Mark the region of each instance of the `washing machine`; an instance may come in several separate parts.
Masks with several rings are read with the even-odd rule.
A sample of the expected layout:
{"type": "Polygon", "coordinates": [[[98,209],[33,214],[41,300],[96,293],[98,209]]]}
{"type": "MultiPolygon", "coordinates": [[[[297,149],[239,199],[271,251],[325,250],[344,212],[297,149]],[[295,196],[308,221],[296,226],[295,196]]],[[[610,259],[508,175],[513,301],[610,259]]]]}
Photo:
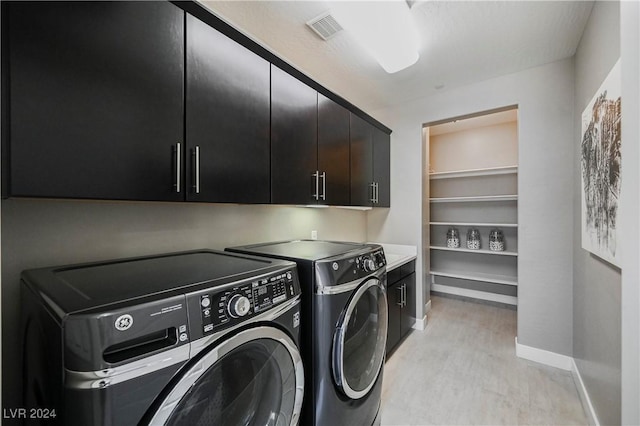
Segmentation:
{"type": "Polygon", "coordinates": [[[378,424],[388,319],[386,295],[386,262],[383,250],[380,245],[310,240],[297,240],[228,248],[229,251],[294,261],[297,262],[302,290],[302,355],[307,375],[301,425],[367,425],[378,424]]]}
{"type": "Polygon", "coordinates": [[[26,424],[97,425],[298,425],[304,390],[304,371],[299,348],[300,330],[300,286],[295,263],[208,250],[200,250],[147,257],[25,271],[22,275],[22,315],[24,378],[24,407],[39,414],[40,418],[28,419],[26,424]]]}

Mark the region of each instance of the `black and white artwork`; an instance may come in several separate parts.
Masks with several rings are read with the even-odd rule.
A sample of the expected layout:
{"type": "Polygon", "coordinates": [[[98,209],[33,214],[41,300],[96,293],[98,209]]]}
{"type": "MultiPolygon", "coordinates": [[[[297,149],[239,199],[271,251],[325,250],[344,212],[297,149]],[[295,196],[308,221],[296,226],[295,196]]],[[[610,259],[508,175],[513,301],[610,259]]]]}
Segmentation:
{"type": "Polygon", "coordinates": [[[621,181],[621,87],[620,60],[613,68],[582,114],[581,166],[582,182],[582,247],[612,264],[619,266],[618,232],[619,228],[618,211],[621,181]]]}

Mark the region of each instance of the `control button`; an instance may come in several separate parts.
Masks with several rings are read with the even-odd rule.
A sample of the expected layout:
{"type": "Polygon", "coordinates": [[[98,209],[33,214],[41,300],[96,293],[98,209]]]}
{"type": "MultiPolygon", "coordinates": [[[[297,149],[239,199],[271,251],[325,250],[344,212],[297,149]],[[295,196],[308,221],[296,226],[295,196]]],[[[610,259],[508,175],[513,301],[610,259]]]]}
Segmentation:
{"type": "Polygon", "coordinates": [[[179,340],[182,342],[186,341],[188,339],[188,335],[185,333],[181,333],[179,337],[179,340]]]}
{"type": "Polygon", "coordinates": [[[363,260],[364,269],[367,273],[368,272],[374,271],[376,269],[376,265],[374,261],[372,259],[368,258],[367,258],[363,260]]]}
{"type": "Polygon", "coordinates": [[[291,272],[287,272],[286,276],[288,280],[291,280],[292,278],[292,274],[291,272]]]}
{"type": "Polygon", "coordinates": [[[337,262],[333,262],[332,264],[332,268],[335,272],[336,271],[339,269],[339,264],[337,262]]]}
{"type": "Polygon", "coordinates": [[[211,300],[207,297],[203,297],[201,301],[201,306],[204,308],[206,308],[210,306],[211,302],[211,300]]]}
{"type": "Polygon", "coordinates": [[[244,316],[250,311],[251,304],[248,298],[244,296],[238,294],[233,296],[229,302],[228,307],[228,311],[231,316],[235,318],[244,316]]]}
{"type": "Polygon", "coordinates": [[[187,325],[181,325],[179,328],[179,333],[183,333],[186,332],[187,327],[185,326],[187,325]]]}
{"type": "Polygon", "coordinates": [[[209,324],[204,326],[204,333],[205,333],[209,332],[213,330],[213,325],[211,324],[209,324]]]}
{"type": "MultiPolygon", "coordinates": [[[[210,313],[210,308],[209,310],[208,308],[203,310],[203,314],[205,317],[209,317],[211,312],[210,313]]],[[[180,331],[182,331],[181,329],[180,331]]]]}

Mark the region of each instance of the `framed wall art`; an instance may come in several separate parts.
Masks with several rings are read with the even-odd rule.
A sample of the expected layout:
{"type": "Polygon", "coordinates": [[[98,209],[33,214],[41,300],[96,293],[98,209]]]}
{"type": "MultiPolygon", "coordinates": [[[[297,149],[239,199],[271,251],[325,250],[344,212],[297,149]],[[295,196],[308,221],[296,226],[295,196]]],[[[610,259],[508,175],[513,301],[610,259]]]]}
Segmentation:
{"type": "Polygon", "coordinates": [[[582,247],[597,256],[616,266],[620,266],[619,255],[619,226],[618,213],[621,179],[621,75],[619,59],[583,112],[582,117],[581,161],[582,225],[582,247]]]}

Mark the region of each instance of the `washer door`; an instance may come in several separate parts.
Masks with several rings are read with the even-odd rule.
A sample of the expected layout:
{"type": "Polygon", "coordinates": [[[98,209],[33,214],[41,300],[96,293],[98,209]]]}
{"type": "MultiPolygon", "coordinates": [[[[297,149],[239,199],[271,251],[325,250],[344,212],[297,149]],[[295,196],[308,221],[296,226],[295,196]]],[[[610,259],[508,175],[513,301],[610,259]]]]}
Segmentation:
{"type": "Polygon", "coordinates": [[[375,383],[378,376],[384,360],[388,321],[386,293],[382,282],[376,278],[370,278],[361,285],[354,293],[341,317],[334,335],[333,354],[333,367],[334,379],[344,394],[352,399],[358,399],[366,395],[375,383]]]}
{"type": "Polygon", "coordinates": [[[296,425],[299,419],[304,387],[304,374],[300,354],[294,343],[284,332],[272,327],[256,327],[239,333],[206,351],[205,355],[187,369],[162,403],[150,422],[151,425],[183,425],[188,426],[221,425],[296,425]]]}

